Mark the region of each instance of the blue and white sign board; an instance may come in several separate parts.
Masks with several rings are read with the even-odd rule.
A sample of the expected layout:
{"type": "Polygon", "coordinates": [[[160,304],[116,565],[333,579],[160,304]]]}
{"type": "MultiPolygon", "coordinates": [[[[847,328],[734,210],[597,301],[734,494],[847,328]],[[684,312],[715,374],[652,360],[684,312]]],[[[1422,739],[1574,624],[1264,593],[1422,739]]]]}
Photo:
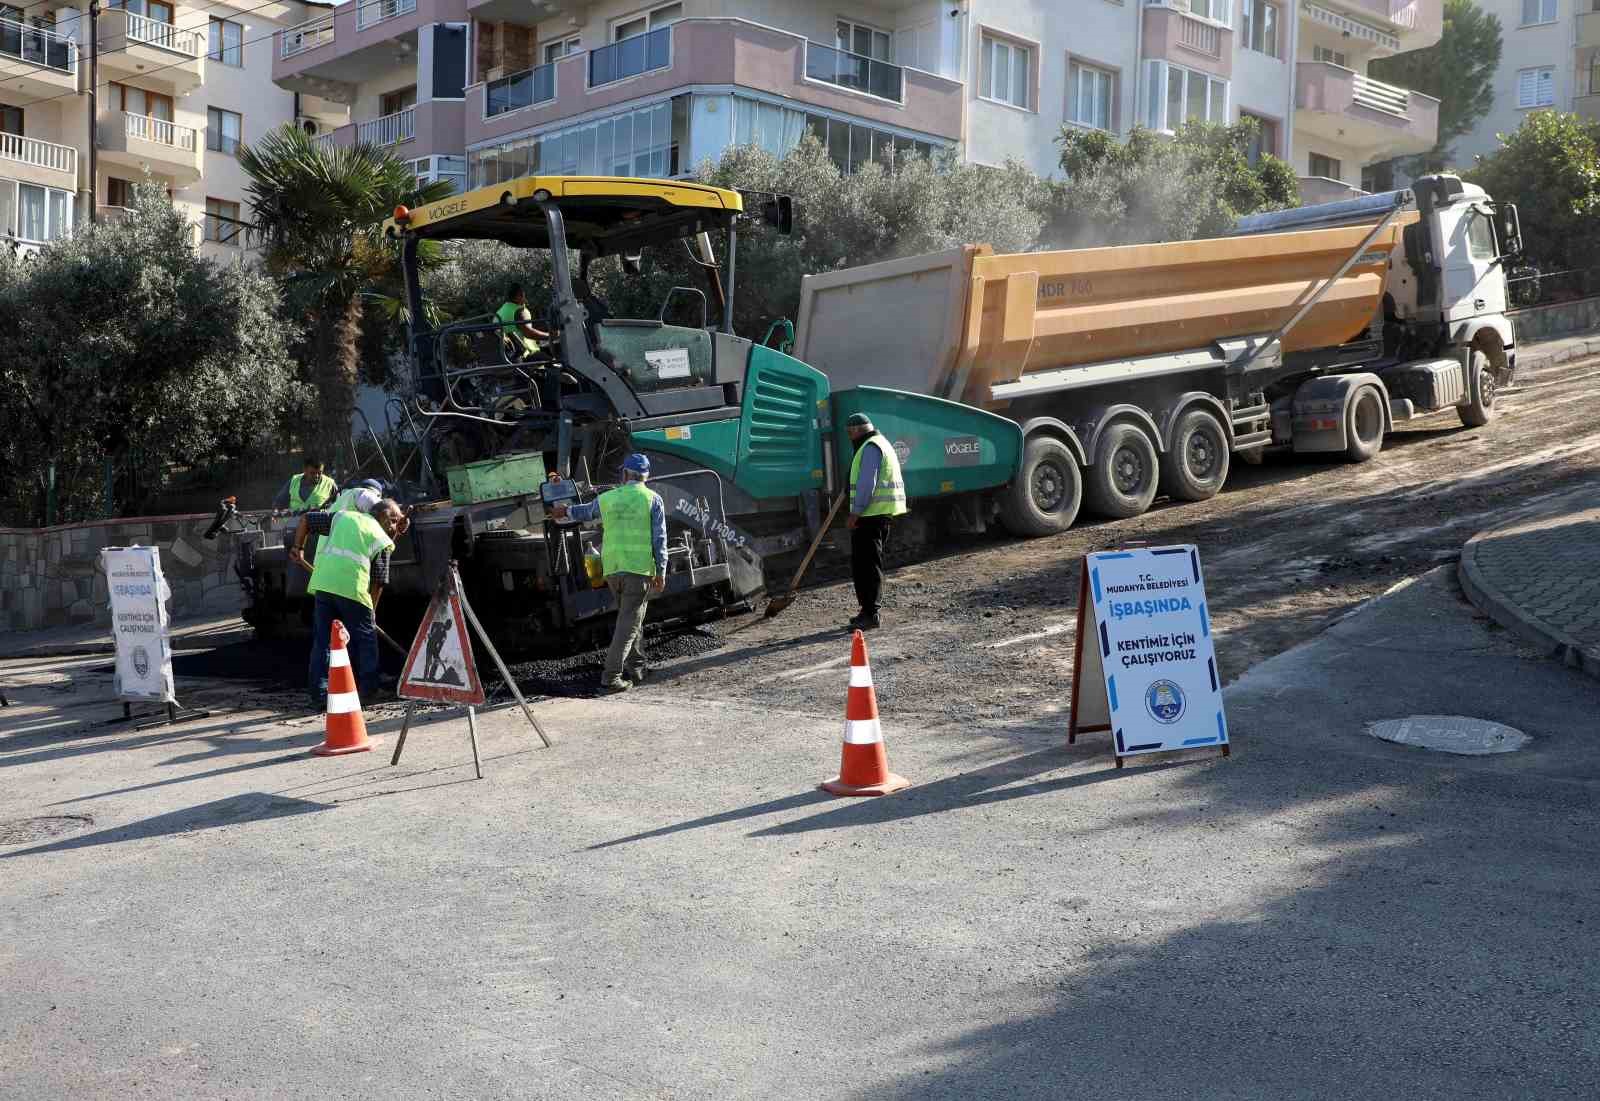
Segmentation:
{"type": "Polygon", "coordinates": [[[128,548],[103,548],[100,557],[108,588],[115,653],[114,691],[122,701],[176,703],[166,605],[171,593],[161,571],[158,548],[137,546],[128,548]]]}
{"type": "Polygon", "coordinates": [[[1090,553],[1085,557],[1080,591],[1078,637],[1071,734],[1086,730],[1111,730],[1117,757],[1217,746],[1227,749],[1228,735],[1198,550],[1191,545],[1090,553]]]}

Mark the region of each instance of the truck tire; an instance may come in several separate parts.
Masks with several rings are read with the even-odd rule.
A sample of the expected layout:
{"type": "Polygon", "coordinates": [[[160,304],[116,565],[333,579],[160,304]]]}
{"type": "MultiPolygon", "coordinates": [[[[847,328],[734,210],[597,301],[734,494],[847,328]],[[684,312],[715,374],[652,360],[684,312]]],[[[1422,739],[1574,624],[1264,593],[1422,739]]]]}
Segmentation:
{"type": "Polygon", "coordinates": [[[1054,437],[1039,435],[1026,441],[1019,477],[998,496],[999,516],[1004,527],[1015,536],[1034,537],[1054,534],[1067,530],[1075,519],[1082,501],[1083,482],[1077,461],[1067,446],[1054,437]]]}
{"type": "Polygon", "coordinates": [[[1175,499],[1190,501],[1205,501],[1220,492],[1229,472],[1230,454],[1227,434],[1217,417],[1206,409],[1194,408],[1184,413],[1175,425],[1168,450],[1161,457],[1160,490],[1175,499]]]}
{"type": "Polygon", "coordinates": [[[1482,427],[1490,421],[1496,392],[1496,380],[1487,355],[1482,350],[1474,349],[1470,354],[1467,384],[1470,399],[1468,403],[1458,406],[1458,414],[1463,424],[1471,428],[1482,427]]]}
{"type": "Polygon", "coordinates": [[[1148,435],[1136,425],[1124,422],[1111,425],[1098,445],[1099,456],[1090,469],[1087,491],[1088,502],[1093,511],[1105,517],[1120,519],[1140,515],[1150,507],[1158,488],[1159,462],[1156,447],[1148,435]]]}
{"type": "Polygon", "coordinates": [[[1384,428],[1382,399],[1377,389],[1367,386],[1357,391],[1346,409],[1346,427],[1348,443],[1345,453],[1348,460],[1355,463],[1365,462],[1373,457],[1381,450],[1384,428]]]}

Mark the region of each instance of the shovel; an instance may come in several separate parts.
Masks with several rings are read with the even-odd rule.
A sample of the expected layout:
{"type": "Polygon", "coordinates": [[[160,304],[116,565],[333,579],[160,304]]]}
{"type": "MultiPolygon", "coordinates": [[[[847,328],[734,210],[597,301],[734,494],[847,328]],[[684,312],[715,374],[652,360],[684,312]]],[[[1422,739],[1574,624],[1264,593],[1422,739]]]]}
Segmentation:
{"type": "MultiPolygon", "coordinates": [[[[374,622],[374,629],[378,638],[404,657],[409,657],[409,651],[403,647],[374,622]]],[[[312,572],[312,567],[300,558],[298,562],[308,573],[312,572]]]]}
{"type": "Polygon", "coordinates": [[[842,491],[835,499],[825,521],[820,527],[793,579],[786,594],[770,599],[764,613],[764,618],[772,618],[788,608],[794,601],[797,588],[819,547],[823,537],[829,529],[845,499],[846,491],[842,491]]]}

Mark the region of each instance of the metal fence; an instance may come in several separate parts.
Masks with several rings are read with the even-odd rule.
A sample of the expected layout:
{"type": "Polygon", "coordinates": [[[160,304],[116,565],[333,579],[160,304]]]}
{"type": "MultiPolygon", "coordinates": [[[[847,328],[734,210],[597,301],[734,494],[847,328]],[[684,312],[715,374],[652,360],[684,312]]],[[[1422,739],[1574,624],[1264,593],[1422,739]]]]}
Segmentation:
{"type": "Polygon", "coordinates": [[[1543,271],[1536,265],[1523,264],[1510,268],[1507,272],[1509,305],[1514,309],[1555,304],[1600,295],[1600,267],[1565,269],[1543,271]]]}

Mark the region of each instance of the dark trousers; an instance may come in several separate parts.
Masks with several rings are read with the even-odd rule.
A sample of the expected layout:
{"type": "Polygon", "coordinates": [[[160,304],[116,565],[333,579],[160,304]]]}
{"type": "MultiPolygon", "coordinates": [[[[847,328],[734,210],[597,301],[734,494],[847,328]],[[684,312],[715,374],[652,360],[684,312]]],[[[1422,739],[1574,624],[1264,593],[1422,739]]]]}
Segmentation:
{"type": "Polygon", "coordinates": [[[312,708],[323,708],[326,700],[331,626],[336,619],[342,622],[351,636],[347,646],[363,705],[370,703],[377,686],[379,659],[375,622],[373,611],[357,601],[319,591],[315,596],[309,668],[308,686],[312,708]]]}
{"type": "Polygon", "coordinates": [[[858,518],[856,527],[851,531],[852,569],[855,588],[862,615],[877,615],[880,610],[880,599],[884,579],[883,562],[885,549],[891,526],[891,519],[888,515],[858,518]]]}

